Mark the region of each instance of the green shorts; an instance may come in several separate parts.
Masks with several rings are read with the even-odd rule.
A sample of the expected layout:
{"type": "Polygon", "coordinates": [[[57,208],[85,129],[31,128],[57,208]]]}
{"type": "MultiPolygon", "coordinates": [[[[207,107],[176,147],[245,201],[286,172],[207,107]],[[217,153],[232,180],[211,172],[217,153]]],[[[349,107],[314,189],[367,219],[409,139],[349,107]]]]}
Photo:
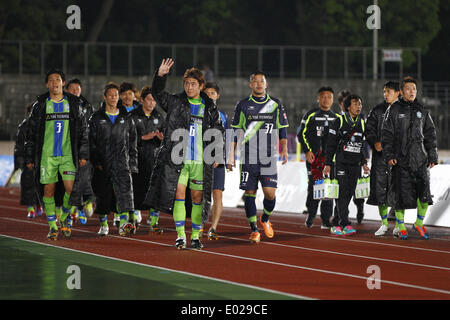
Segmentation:
{"type": "Polygon", "coordinates": [[[73,162],[72,156],[61,156],[55,157],[49,156],[51,157],[43,157],[41,161],[40,172],[40,184],[52,184],[58,182],[58,171],[61,176],[63,181],[71,181],[75,180],[76,170],[75,166],[73,162]]]}
{"type": "Polygon", "coordinates": [[[203,163],[185,163],[182,169],[179,177],[178,184],[182,184],[189,187],[191,190],[195,190],[202,191],[203,189],[203,163]]]}

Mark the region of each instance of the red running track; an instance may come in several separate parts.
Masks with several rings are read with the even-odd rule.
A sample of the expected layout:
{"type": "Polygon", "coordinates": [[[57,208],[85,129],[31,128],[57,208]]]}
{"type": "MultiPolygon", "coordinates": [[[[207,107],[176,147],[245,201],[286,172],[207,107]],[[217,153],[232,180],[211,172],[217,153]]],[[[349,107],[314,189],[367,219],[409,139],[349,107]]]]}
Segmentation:
{"type": "MultiPolygon", "coordinates": [[[[431,240],[421,240],[411,232],[408,241],[397,240],[390,235],[379,239],[373,235],[379,226],[378,222],[364,220],[362,225],[356,225],[357,235],[350,237],[334,237],[326,230],[321,230],[318,217],[313,228],[306,228],[304,224],[305,216],[301,215],[274,213],[271,219],[275,232],[274,239],[267,239],[262,232],[261,244],[251,244],[248,239],[249,229],[243,209],[225,209],[218,230],[221,239],[214,241],[203,240],[204,250],[177,250],[173,245],[176,237],[172,216],[161,214],[160,225],[165,230],[163,235],[150,235],[148,226],[142,224],[136,235],[124,238],[120,237],[110,221],[110,236],[98,237],[98,222],[94,215],[86,225],[75,224],[71,239],[62,239],[51,243],[54,245],[155,266],[167,268],[263,288],[291,295],[316,299],[433,299],[450,300],[450,232],[448,228],[429,227],[431,240]],[[369,279],[373,273],[367,271],[370,266],[379,267],[380,275],[379,289],[369,289],[368,284],[378,284],[369,279]]],[[[0,188],[0,234],[45,243],[48,227],[45,216],[28,221],[24,207],[19,206],[19,189],[0,188]]],[[[185,229],[190,230],[189,221],[185,229]]],[[[144,213],[143,222],[147,219],[144,213]]]]}

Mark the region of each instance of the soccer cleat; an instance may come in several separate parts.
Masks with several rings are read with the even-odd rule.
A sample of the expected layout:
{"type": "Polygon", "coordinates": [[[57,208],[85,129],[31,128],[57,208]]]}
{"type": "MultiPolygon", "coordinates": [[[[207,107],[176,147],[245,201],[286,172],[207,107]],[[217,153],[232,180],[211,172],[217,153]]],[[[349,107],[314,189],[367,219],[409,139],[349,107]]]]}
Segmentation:
{"type": "Polygon", "coordinates": [[[119,227],[119,235],[122,236],[127,236],[128,234],[132,232],[132,231],[135,227],[132,223],[126,222],[119,227]]]}
{"type": "Polygon", "coordinates": [[[425,227],[423,226],[421,227],[417,225],[414,222],[412,229],[417,232],[419,233],[421,239],[427,240],[429,239],[429,235],[425,227]]]}
{"type": "Polygon", "coordinates": [[[141,211],[139,210],[135,210],[134,213],[134,220],[138,223],[136,224],[140,224],[142,222],[142,218],[141,211]]]}
{"type": "Polygon", "coordinates": [[[191,246],[194,250],[195,249],[201,250],[203,248],[203,244],[201,243],[200,239],[191,239],[191,246]]]}
{"type": "Polygon", "coordinates": [[[330,230],[331,234],[336,235],[343,235],[343,232],[341,227],[337,226],[332,226],[330,230]]]}
{"type": "Polygon", "coordinates": [[[71,213],[71,218],[73,219],[70,219],[74,222],[77,222],[78,218],[78,211],[76,208],[75,211],[71,213]]]}
{"type": "Polygon", "coordinates": [[[43,206],[38,206],[37,213],[36,211],[37,216],[41,216],[42,215],[44,211],[42,207],[43,206]]]}
{"type": "Polygon", "coordinates": [[[87,222],[87,218],[84,211],[83,210],[79,210],[78,213],[78,219],[81,224],[85,225],[87,222]]]}
{"type": "Polygon", "coordinates": [[[71,232],[72,222],[69,216],[65,219],[66,220],[60,222],[61,224],[61,231],[63,236],[68,238],[71,237],[71,232]]]}
{"type": "Polygon", "coordinates": [[[93,213],[93,205],[92,201],[86,201],[84,208],[85,213],[87,217],[92,217],[93,213]]]}
{"type": "Polygon", "coordinates": [[[137,221],[135,219],[134,222],[132,222],[133,227],[130,231],[131,234],[135,235],[137,231],[138,225],[137,221]]]}
{"type": "Polygon", "coordinates": [[[350,225],[346,226],[342,231],[343,235],[350,236],[356,234],[356,230],[350,225]]]}
{"type": "Polygon", "coordinates": [[[155,225],[151,225],[150,228],[150,233],[153,233],[161,235],[163,233],[163,229],[158,226],[160,225],[156,224],[155,225]]]}
{"type": "Polygon", "coordinates": [[[114,218],[113,223],[115,227],[119,228],[120,226],[120,215],[114,214],[114,218]]]}
{"type": "Polygon", "coordinates": [[[253,243],[259,243],[260,241],[260,237],[261,239],[260,233],[257,231],[253,231],[255,232],[252,232],[249,238],[249,240],[253,243]]]}
{"type": "Polygon", "coordinates": [[[399,230],[399,231],[398,235],[399,239],[403,240],[407,240],[408,238],[408,234],[406,230],[399,230]]]}
{"type": "Polygon", "coordinates": [[[27,218],[32,219],[34,219],[36,216],[36,214],[34,210],[35,209],[31,210],[28,212],[27,218]]]}
{"type": "Polygon", "coordinates": [[[332,226],[330,222],[325,220],[326,221],[323,221],[321,225],[321,229],[325,230],[329,230],[332,226]]]}
{"type": "Polygon", "coordinates": [[[397,227],[396,226],[393,230],[393,236],[395,237],[399,237],[399,233],[400,229],[397,227]]]}
{"type": "Polygon", "coordinates": [[[383,236],[387,234],[385,233],[387,233],[389,229],[387,225],[382,224],[379,229],[375,232],[375,236],[383,236]]]}
{"type": "Polygon", "coordinates": [[[50,228],[49,232],[47,236],[47,237],[49,240],[53,240],[53,241],[57,240],[58,233],[58,229],[52,228],[50,228]]]}
{"type": "Polygon", "coordinates": [[[219,238],[219,237],[216,231],[214,230],[216,229],[210,228],[208,232],[208,240],[218,240],[219,238]]]}
{"type": "Polygon", "coordinates": [[[98,232],[99,235],[101,236],[105,236],[109,234],[109,227],[107,226],[101,226],[98,232]]]}
{"type": "Polygon", "coordinates": [[[272,238],[274,237],[274,233],[272,225],[270,221],[264,222],[262,222],[262,218],[260,216],[260,222],[262,225],[265,234],[267,238],[272,238]]]}
{"type": "Polygon", "coordinates": [[[308,214],[308,216],[306,220],[305,221],[305,225],[307,228],[311,228],[313,226],[314,218],[314,217],[308,214]]]}
{"type": "Polygon", "coordinates": [[[175,245],[178,250],[181,250],[186,248],[186,239],[182,237],[180,237],[176,239],[176,241],[175,245]]]}

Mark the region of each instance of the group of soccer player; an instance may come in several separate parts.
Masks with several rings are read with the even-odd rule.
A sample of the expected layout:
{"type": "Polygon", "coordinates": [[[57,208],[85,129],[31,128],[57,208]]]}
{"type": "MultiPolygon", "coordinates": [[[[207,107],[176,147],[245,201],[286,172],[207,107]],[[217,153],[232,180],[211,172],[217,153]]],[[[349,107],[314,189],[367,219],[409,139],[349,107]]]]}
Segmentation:
{"type": "MultiPolygon", "coordinates": [[[[274,238],[274,232],[270,219],[276,204],[278,150],[283,165],[288,161],[287,138],[288,122],[286,112],[281,102],[267,93],[268,83],[263,72],[254,72],[249,79],[250,95],[237,103],[230,129],[226,114],[217,108],[220,90],[216,83],[206,82],[202,72],[194,67],[186,70],[182,80],[184,90],[176,95],[165,91],[166,80],[174,61],[170,59],[163,59],[153,78],[152,86],[146,86],[138,93],[133,83],[107,84],[103,92],[103,102],[96,112],[81,94],[81,82],[75,78],[66,84],[64,72],[52,70],[45,75],[47,91],[28,107],[26,118],[18,129],[15,152],[15,167],[21,170],[21,204],[28,206],[28,218],[34,218],[35,204],[40,212],[45,212],[49,225],[48,239],[57,240],[60,231],[63,237],[71,237],[74,216],[84,225],[94,211],[98,216],[100,225],[98,235],[109,235],[108,214],[114,213],[114,224],[122,237],[135,233],[142,218],[141,211],[147,210],[151,233],[162,233],[159,223],[159,213],[172,214],[177,234],[175,245],[179,250],[188,247],[185,226],[186,217],[191,216],[192,228],[189,245],[195,249],[204,248],[200,238],[211,215],[211,226],[207,233],[208,239],[217,240],[226,172],[234,169],[238,155],[240,167],[240,189],[244,190],[245,211],[251,230],[249,240],[254,243],[260,243],[259,224],[267,238],[274,238]],[[262,215],[258,219],[255,200],[259,182],[264,195],[262,215]],[[157,104],[165,113],[165,117],[155,109],[157,104]]],[[[336,235],[350,235],[355,233],[348,218],[348,207],[362,169],[368,174],[366,142],[372,147],[372,171],[370,204],[379,206],[383,223],[377,235],[387,233],[387,207],[394,207],[397,219],[396,225],[400,238],[407,239],[403,219],[404,209],[419,207],[418,221],[413,225],[423,238],[429,237],[423,223],[427,205],[431,203],[428,169],[437,163],[436,136],[430,115],[415,99],[416,81],[406,78],[399,89],[399,84],[389,82],[384,86],[385,102],[371,111],[367,121],[361,116],[362,98],[351,93],[344,101],[342,115],[330,111],[334,93],[331,87],[322,87],[318,93],[318,107],[304,115],[297,135],[306,156],[309,182],[307,206],[309,215],[306,221],[307,227],[311,227],[318,207],[318,201],[312,198],[312,186],[315,180],[327,175],[335,176],[341,185],[331,226],[332,203],[323,200],[321,207],[322,226],[336,235]],[[421,157],[411,154],[410,150],[426,153],[421,157]],[[412,191],[408,197],[399,189],[412,191]],[[388,187],[392,198],[387,199],[388,187]]]]}
{"type": "MultiPolygon", "coordinates": [[[[395,213],[395,225],[393,235],[403,240],[409,239],[404,220],[405,209],[417,209],[417,218],[412,227],[413,231],[418,233],[421,239],[429,239],[429,234],[423,223],[429,205],[433,203],[430,188],[430,169],[438,163],[436,131],[430,113],[417,99],[417,81],[411,77],[405,77],[401,83],[390,81],[386,82],[383,88],[384,101],[373,108],[366,119],[362,112],[362,98],[345,90],[339,93],[340,111],[335,113],[331,109],[334,93],[331,87],[319,88],[317,101],[320,106],[306,113],[298,130],[297,137],[305,153],[308,178],[308,195],[306,204],[308,215],[305,223],[308,228],[312,227],[320,203],[321,209],[322,229],[329,229],[333,235],[342,236],[354,235],[356,231],[349,219],[349,202],[354,197],[358,179],[364,174],[370,174],[370,194],[366,204],[378,206],[382,224],[374,236],[384,236],[389,232],[388,215],[389,206],[395,213]],[[328,176],[337,180],[339,185],[339,196],[336,200],[333,219],[333,200],[318,200],[313,198],[313,186],[315,182],[328,176]],[[372,155],[371,168],[367,167],[371,150],[372,155]]],[[[358,209],[357,222],[362,223],[364,199],[353,199],[358,209]]]]}

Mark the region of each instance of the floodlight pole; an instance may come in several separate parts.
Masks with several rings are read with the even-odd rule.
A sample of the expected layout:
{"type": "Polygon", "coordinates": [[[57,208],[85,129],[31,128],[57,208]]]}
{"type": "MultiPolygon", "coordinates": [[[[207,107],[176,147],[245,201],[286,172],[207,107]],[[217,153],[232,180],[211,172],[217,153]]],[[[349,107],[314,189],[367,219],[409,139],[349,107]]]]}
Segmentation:
{"type": "MultiPolygon", "coordinates": [[[[378,76],[378,32],[377,28],[374,28],[373,31],[373,79],[376,80],[377,80],[378,76]]],[[[378,0],[374,0],[374,5],[378,6],[378,0]]]]}

